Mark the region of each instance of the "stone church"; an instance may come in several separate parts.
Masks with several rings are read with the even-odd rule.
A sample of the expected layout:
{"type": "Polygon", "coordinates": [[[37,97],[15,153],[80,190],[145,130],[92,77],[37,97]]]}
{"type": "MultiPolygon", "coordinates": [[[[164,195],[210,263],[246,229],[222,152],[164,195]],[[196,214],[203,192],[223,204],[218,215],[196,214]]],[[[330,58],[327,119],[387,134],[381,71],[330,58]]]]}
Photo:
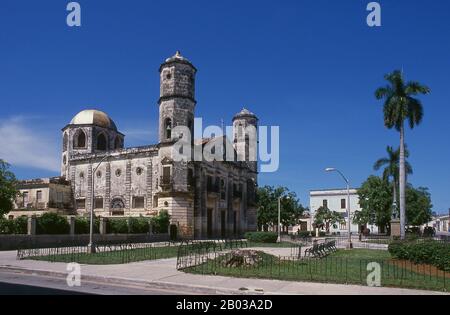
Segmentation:
{"type": "MultiPolygon", "coordinates": [[[[108,217],[153,216],[162,210],[168,210],[173,225],[177,226],[179,235],[192,238],[231,237],[242,235],[246,231],[256,230],[256,207],[257,163],[248,161],[196,161],[176,161],[172,156],[172,149],[177,139],[172,130],[177,126],[186,126],[194,135],[195,95],[195,79],[197,70],[190,61],[177,52],[173,57],[169,58],[160,66],[159,131],[159,143],[142,147],[124,148],[124,135],[108,115],[98,110],[85,110],[77,114],[62,130],[61,178],[22,181],[21,191],[26,193],[27,200],[16,201],[15,215],[24,214],[23,208],[38,210],[35,205],[40,204],[43,212],[58,208],[79,215],[88,215],[92,206],[96,216],[108,217]]],[[[248,147],[248,138],[237,128],[257,127],[258,119],[253,113],[244,109],[233,117],[233,138],[230,142],[236,151],[241,147],[248,147]]],[[[192,148],[205,145],[219,138],[192,141],[192,148]]],[[[226,137],[220,138],[228,141],[226,137]]]]}

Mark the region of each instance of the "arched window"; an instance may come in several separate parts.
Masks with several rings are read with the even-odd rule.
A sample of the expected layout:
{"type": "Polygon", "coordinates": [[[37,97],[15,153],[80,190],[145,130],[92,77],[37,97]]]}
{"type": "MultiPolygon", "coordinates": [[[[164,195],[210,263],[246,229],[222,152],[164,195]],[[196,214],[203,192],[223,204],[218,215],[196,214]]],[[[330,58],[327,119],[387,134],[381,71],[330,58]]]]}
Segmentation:
{"type": "Polygon", "coordinates": [[[108,150],[107,149],[107,141],[105,136],[102,132],[97,138],[97,150],[104,151],[108,150]]]}
{"type": "Polygon", "coordinates": [[[243,135],[243,126],[244,125],[240,124],[238,126],[238,136],[240,139],[243,135]]]}
{"type": "Polygon", "coordinates": [[[165,121],[164,127],[165,133],[165,139],[171,139],[172,127],[172,120],[169,118],[168,117],[165,121]]]}
{"type": "Polygon", "coordinates": [[[63,152],[67,151],[68,147],[68,137],[67,133],[64,133],[63,140],[63,152]]]}
{"type": "Polygon", "coordinates": [[[86,135],[84,131],[80,129],[80,130],[77,131],[73,140],[73,147],[77,149],[86,148],[86,135]]]}
{"type": "Polygon", "coordinates": [[[114,148],[117,149],[121,149],[122,147],[121,141],[120,137],[117,136],[115,139],[114,148]]]}

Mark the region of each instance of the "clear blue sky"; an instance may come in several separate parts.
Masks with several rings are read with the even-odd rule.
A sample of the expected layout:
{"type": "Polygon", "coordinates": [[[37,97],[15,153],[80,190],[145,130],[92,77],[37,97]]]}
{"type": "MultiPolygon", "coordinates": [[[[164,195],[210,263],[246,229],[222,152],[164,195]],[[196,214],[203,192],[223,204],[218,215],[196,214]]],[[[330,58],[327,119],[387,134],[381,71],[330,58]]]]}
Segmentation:
{"type": "Polygon", "coordinates": [[[285,0],[281,1],[249,0],[131,1],[82,0],[82,28],[70,28],[65,24],[67,0],[28,1],[0,0],[0,157],[8,156],[18,177],[23,178],[58,175],[61,130],[79,110],[93,107],[107,112],[127,136],[126,146],[144,145],[156,142],[157,102],[159,91],[158,67],[164,59],[179,50],[198,67],[196,116],[205,118],[206,123],[220,125],[221,117],[227,121],[244,106],[259,114],[261,125],[279,125],[281,132],[281,161],[279,172],[260,175],[260,184],[285,185],[298,194],[303,204],[308,204],[308,190],[343,186],[337,174],[327,174],[322,170],[328,166],[339,167],[357,187],[371,174],[374,160],[384,156],[386,145],[398,145],[398,133],[384,129],[381,104],[374,97],[374,89],[384,84],[382,75],[402,66],[407,78],[421,81],[432,87],[432,94],[423,98],[425,115],[422,125],[406,134],[414,173],[410,178],[413,185],[430,187],[435,211],[443,212],[450,207],[450,102],[450,2],[446,0],[408,0],[382,1],[382,28],[369,28],[366,23],[368,1],[285,0]]]}

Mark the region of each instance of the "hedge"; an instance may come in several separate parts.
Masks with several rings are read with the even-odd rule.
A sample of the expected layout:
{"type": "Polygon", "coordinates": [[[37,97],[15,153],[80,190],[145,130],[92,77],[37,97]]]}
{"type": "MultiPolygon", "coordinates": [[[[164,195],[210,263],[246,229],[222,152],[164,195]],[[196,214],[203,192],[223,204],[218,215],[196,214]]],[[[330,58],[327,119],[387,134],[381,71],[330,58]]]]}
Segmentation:
{"type": "Polygon", "coordinates": [[[51,235],[66,234],[70,234],[70,226],[66,218],[55,213],[46,213],[36,219],[36,233],[39,234],[51,235]]]}
{"type": "Polygon", "coordinates": [[[271,232],[247,232],[246,234],[245,232],[245,237],[248,241],[252,242],[263,243],[276,243],[278,237],[277,233],[271,232]]]}
{"type": "Polygon", "coordinates": [[[450,271],[450,244],[431,240],[419,242],[403,241],[395,241],[389,245],[389,251],[393,257],[400,259],[412,261],[417,264],[429,264],[445,271],[450,271]]]}
{"type": "Polygon", "coordinates": [[[0,234],[27,234],[27,230],[28,220],[27,216],[20,216],[22,217],[18,217],[13,220],[5,219],[7,218],[0,217],[0,234]]]}

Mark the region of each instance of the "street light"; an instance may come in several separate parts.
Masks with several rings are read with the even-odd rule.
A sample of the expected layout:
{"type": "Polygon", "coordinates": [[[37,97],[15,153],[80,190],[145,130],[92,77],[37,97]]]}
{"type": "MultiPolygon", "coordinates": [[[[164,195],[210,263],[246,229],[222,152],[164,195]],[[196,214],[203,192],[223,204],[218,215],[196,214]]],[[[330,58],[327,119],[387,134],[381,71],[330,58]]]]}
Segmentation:
{"type": "Polygon", "coordinates": [[[287,200],[291,198],[289,196],[283,197],[279,196],[281,197],[278,197],[278,234],[277,243],[280,243],[281,241],[281,200],[282,198],[287,199],[287,200]]]}
{"type": "Polygon", "coordinates": [[[347,185],[347,203],[346,203],[348,222],[348,247],[346,247],[350,249],[354,247],[353,246],[351,236],[351,227],[350,208],[350,187],[349,180],[344,176],[342,172],[335,168],[326,168],[325,171],[328,172],[338,172],[342,177],[346,183],[347,185]]]}
{"type": "Polygon", "coordinates": [[[107,153],[101,160],[98,164],[93,170],[91,176],[91,188],[92,186],[91,193],[91,197],[90,218],[90,227],[89,240],[88,249],[91,254],[96,252],[95,245],[93,241],[94,220],[94,188],[95,174],[98,169],[100,166],[109,156],[107,153]]]}

